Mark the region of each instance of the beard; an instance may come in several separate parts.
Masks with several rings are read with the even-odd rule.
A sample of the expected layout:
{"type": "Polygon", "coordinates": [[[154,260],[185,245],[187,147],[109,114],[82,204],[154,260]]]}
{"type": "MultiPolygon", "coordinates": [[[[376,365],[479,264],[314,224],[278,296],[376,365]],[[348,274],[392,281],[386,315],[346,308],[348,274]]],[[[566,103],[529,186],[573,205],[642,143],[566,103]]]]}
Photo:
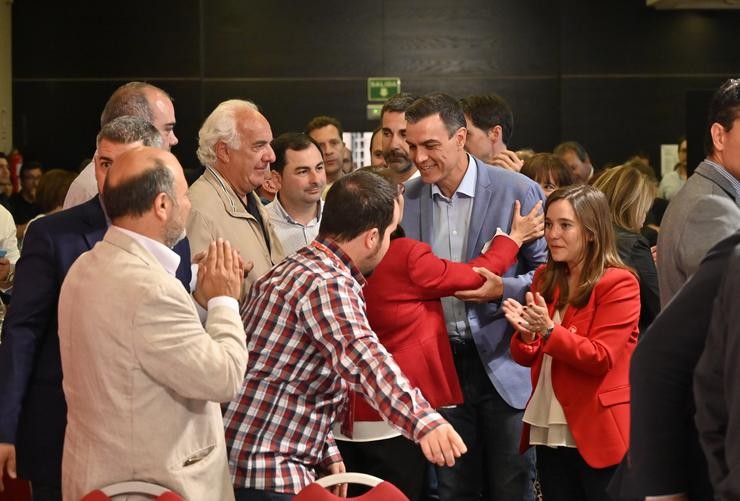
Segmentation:
{"type": "Polygon", "coordinates": [[[165,228],[164,243],[168,248],[172,248],[186,237],[185,225],[177,221],[171,216],[166,223],[165,228]]]}

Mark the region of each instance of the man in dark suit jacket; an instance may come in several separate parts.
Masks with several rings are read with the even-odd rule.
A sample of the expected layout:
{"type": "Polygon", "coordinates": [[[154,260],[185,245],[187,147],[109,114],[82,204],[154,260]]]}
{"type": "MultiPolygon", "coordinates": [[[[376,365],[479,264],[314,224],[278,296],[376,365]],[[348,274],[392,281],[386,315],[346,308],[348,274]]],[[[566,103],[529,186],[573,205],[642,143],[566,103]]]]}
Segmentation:
{"type": "MultiPolygon", "coordinates": [[[[547,258],[545,242],[539,239],[522,246],[517,263],[500,276],[488,276],[487,285],[492,286],[487,297],[476,297],[480,304],[442,300],[458,374],[463,390],[464,404],[441,412],[471,448],[452,468],[439,468],[439,492],[441,501],[479,499],[482,492],[488,491],[490,500],[533,500],[532,483],[534,473],[533,454],[518,455],[523,409],[531,392],[530,371],[512,361],[509,346],[512,332],[499,307],[501,299],[511,297],[521,299],[531,283],[533,270],[547,258]]],[[[454,98],[441,94],[431,94],[418,100],[406,110],[407,138],[413,159],[421,176],[406,184],[404,215],[402,225],[408,237],[427,242],[438,256],[456,261],[468,261],[480,254],[499,228],[509,232],[516,200],[520,201],[523,214],[528,214],[544,196],[539,185],[522,175],[488,165],[465,153],[466,123],[462,108],[454,98]]]]}
{"type": "MultiPolygon", "coordinates": [[[[34,500],[60,500],[61,464],[66,417],[66,405],[62,388],[62,376],[57,329],[57,306],[61,284],[74,261],[103,237],[109,225],[98,196],[86,203],[35,221],[28,228],[21,257],[16,268],[16,278],[11,304],[4,322],[0,350],[0,472],[6,467],[13,477],[16,451],[19,475],[32,483],[34,500]]],[[[104,126],[98,136],[98,149],[95,160],[98,184],[101,191],[108,165],[122,152],[142,145],[161,146],[161,137],[157,129],[141,118],[127,116],[117,118],[104,126]]],[[[182,257],[176,275],[188,290],[191,277],[189,243],[184,239],[173,249],[182,257]]]]}
{"type": "Polygon", "coordinates": [[[740,243],[730,251],[723,283],[720,287],[712,310],[710,327],[703,353],[696,366],[694,377],[694,390],[696,405],[695,421],[699,434],[699,439],[706,458],[710,480],[715,493],[715,499],[730,500],[740,499],[740,476],[738,470],[738,459],[740,455],[740,442],[738,433],[739,409],[738,373],[740,354],[740,328],[737,303],[740,283],[740,243]]]}
{"type": "Polygon", "coordinates": [[[700,448],[694,418],[695,408],[692,381],[694,370],[705,346],[712,316],[712,306],[733,254],[740,243],[740,232],[736,232],[710,249],[699,268],[642,336],[632,357],[630,376],[632,386],[630,448],[611,485],[610,493],[614,499],[641,499],[647,496],[664,496],[683,493],[691,500],[708,500],[713,498],[705,457],[700,448]]]}

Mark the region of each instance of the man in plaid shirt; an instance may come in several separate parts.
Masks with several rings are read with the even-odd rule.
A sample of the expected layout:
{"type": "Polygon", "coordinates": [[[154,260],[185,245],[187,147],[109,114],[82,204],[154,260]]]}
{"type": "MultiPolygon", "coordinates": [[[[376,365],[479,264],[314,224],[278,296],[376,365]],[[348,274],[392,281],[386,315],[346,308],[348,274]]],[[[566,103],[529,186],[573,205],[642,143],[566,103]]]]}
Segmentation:
{"type": "Polygon", "coordinates": [[[253,285],[242,309],[249,354],[247,373],[239,398],[229,404],[225,415],[227,444],[237,500],[287,500],[321,474],[344,472],[343,462],[330,431],[333,422],[340,417],[348,388],[364,393],[386,419],[406,436],[418,442],[427,458],[438,465],[454,465],[455,458],[466,452],[465,444],[451,426],[428,405],[417,388],[412,387],[368,325],[362,291],[364,276],[375,268],[387,251],[390,238],[400,219],[397,193],[387,181],[371,173],[359,172],[339,179],[328,193],[318,239],[283,261],[253,285]]]}

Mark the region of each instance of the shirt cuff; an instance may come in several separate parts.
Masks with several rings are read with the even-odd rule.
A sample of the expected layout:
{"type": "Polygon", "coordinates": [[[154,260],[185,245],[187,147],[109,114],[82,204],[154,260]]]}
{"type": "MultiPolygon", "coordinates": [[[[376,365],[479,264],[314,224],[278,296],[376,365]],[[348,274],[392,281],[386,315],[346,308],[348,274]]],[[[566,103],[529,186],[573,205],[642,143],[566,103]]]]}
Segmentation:
{"type": "Polygon", "coordinates": [[[414,430],[414,441],[418,443],[420,439],[437,427],[448,422],[437,412],[430,412],[419,419],[414,430]]]}
{"type": "Polygon", "coordinates": [[[238,301],[232,297],[226,296],[218,296],[210,299],[207,304],[208,311],[215,307],[222,306],[228,307],[238,314],[239,312],[239,308],[238,301]]]}
{"type": "Polygon", "coordinates": [[[499,227],[497,227],[497,230],[493,238],[495,238],[501,236],[507,238],[513,242],[517,247],[520,247],[519,244],[499,227]]]}

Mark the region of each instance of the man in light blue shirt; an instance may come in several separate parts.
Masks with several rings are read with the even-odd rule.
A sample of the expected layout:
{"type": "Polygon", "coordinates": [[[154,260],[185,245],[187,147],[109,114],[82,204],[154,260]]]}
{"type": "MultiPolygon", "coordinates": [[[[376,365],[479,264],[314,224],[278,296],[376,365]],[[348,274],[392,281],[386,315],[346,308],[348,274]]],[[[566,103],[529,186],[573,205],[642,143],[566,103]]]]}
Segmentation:
{"type": "MultiPolygon", "coordinates": [[[[486,272],[487,283],[475,293],[460,295],[480,303],[465,302],[452,298],[444,303],[446,320],[465,403],[457,407],[440,410],[469,446],[469,452],[452,467],[438,469],[440,500],[445,501],[481,500],[533,500],[534,458],[531,451],[521,456],[518,451],[523,410],[531,391],[529,369],[520,366],[511,359],[509,344],[512,333],[499,308],[501,300],[510,297],[521,299],[531,283],[533,269],[546,260],[545,241],[539,239],[522,246],[517,263],[501,277],[486,272]]],[[[420,173],[420,178],[406,183],[404,218],[402,224],[407,236],[429,243],[439,256],[466,262],[479,254],[499,228],[509,232],[515,201],[520,201],[523,213],[528,213],[544,196],[538,185],[522,175],[486,164],[465,152],[466,124],[464,113],[458,101],[451,96],[437,93],[417,99],[406,111],[407,136],[411,157],[420,173]]]]}

